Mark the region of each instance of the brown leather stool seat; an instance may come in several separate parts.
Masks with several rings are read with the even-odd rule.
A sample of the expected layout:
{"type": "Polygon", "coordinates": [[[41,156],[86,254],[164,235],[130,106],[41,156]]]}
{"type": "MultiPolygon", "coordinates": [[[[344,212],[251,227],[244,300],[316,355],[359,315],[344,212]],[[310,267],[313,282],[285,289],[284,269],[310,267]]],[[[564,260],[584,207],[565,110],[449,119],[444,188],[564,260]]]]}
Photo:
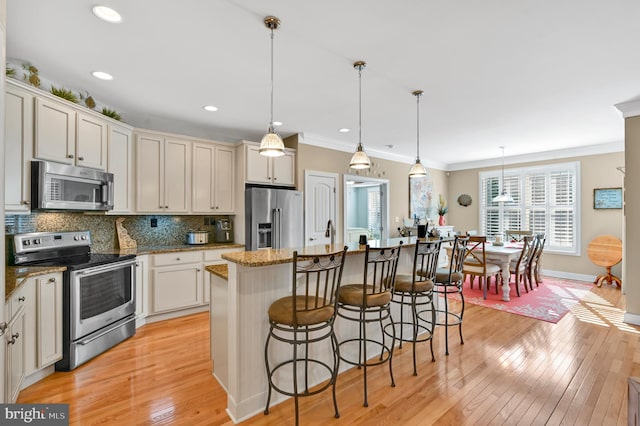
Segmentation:
{"type": "Polygon", "coordinates": [[[270,328],[266,341],[264,355],[269,387],[264,415],[268,414],[272,390],[295,398],[295,424],[298,425],[299,416],[298,397],[316,394],[332,386],[335,417],[339,417],[336,395],[336,385],[340,357],[338,343],[334,330],[338,296],[347,247],[341,251],[317,255],[299,255],[296,250],[293,254],[292,295],[278,299],[269,306],[268,313],[270,328]],[[269,360],[269,349],[273,339],[273,345],[289,344],[292,351],[292,356],[272,367],[269,360]],[[315,345],[330,343],[333,362],[312,358],[315,345]],[[275,378],[292,377],[293,383],[286,387],[284,383],[276,383],[275,378]],[[329,373],[329,379],[319,383],[310,383],[310,377],[325,377],[329,373]],[[285,374],[277,374],[282,368],[285,374]]]}

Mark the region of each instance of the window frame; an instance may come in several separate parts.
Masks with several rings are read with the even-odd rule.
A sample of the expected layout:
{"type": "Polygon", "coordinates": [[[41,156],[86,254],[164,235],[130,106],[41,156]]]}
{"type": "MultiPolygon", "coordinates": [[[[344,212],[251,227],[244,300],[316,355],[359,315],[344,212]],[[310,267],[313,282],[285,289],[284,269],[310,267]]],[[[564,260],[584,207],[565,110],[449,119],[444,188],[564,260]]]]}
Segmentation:
{"type": "MultiPolygon", "coordinates": [[[[487,205],[486,194],[484,190],[485,180],[489,178],[498,180],[499,194],[502,189],[502,169],[490,170],[479,172],[478,191],[479,197],[479,221],[481,234],[491,237],[487,232],[487,216],[489,212],[498,212],[498,234],[500,230],[500,224],[504,225],[506,209],[512,213],[519,212],[520,222],[523,229],[528,229],[528,224],[525,219],[528,211],[541,211],[540,207],[536,208],[527,204],[525,188],[526,176],[544,174],[544,192],[545,196],[544,211],[545,230],[547,234],[547,243],[545,247],[545,252],[575,256],[581,256],[581,194],[580,161],[568,162],[504,169],[504,176],[505,182],[511,181],[511,185],[506,185],[512,196],[514,196],[515,203],[500,203],[496,206],[487,205]],[[550,235],[551,210],[558,209],[558,205],[552,204],[549,195],[550,177],[552,173],[567,172],[573,176],[573,201],[571,205],[573,213],[572,219],[574,224],[572,231],[573,246],[569,247],[554,245],[550,235]],[[518,193],[513,193],[513,178],[517,178],[518,193]]],[[[506,228],[501,228],[502,233],[506,232],[506,228]]]]}

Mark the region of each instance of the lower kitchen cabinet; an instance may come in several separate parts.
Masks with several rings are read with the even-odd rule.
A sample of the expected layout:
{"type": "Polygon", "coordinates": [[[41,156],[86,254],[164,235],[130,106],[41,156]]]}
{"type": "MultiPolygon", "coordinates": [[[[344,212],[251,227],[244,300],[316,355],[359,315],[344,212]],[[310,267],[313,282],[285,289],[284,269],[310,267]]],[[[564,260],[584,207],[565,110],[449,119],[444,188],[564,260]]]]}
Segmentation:
{"type": "Polygon", "coordinates": [[[5,334],[5,340],[7,344],[6,373],[7,402],[14,402],[20,389],[31,384],[54,371],[44,373],[43,370],[62,358],[62,273],[51,273],[27,278],[12,294],[6,304],[5,309],[8,314],[9,322],[9,328],[5,334]]]}
{"type": "Polygon", "coordinates": [[[136,316],[136,328],[144,324],[144,320],[148,314],[149,311],[148,306],[148,256],[144,255],[136,257],[136,291],[135,296],[136,308],[135,312],[136,316]]]}
{"type": "Polygon", "coordinates": [[[171,267],[153,268],[151,286],[151,294],[152,300],[151,313],[156,314],[188,308],[200,306],[204,303],[202,298],[203,276],[202,268],[201,264],[190,264],[171,267]]]}

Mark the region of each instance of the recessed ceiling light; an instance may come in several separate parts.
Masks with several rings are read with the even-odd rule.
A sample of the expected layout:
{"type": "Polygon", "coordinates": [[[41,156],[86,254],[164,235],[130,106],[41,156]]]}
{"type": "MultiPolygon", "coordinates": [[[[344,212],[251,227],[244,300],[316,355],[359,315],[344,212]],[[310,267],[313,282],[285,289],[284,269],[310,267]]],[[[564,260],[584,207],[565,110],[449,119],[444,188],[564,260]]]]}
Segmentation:
{"type": "Polygon", "coordinates": [[[392,144],[388,144],[384,146],[389,149],[393,149],[394,147],[394,145],[392,144]]]}
{"type": "Polygon", "coordinates": [[[341,128],[337,130],[341,133],[346,133],[350,132],[350,129],[346,128],[341,128]]]}
{"type": "Polygon", "coordinates": [[[278,121],[274,121],[273,124],[275,126],[282,126],[283,124],[283,123],[278,121]]]}
{"type": "Polygon", "coordinates": [[[104,6],[93,6],[92,10],[95,16],[102,20],[106,22],[113,23],[118,23],[122,22],[122,18],[120,14],[116,11],[108,7],[104,6]]]}
{"type": "Polygon", "coordinates": [[[113,80],[113,76],[105,72],[99,71],[95,71],[91,74],[95,77],[102,80],[113,80]]]}
{"type": "Polygon", "coordinates": [[[208,105],[203,107],[204,110],[212,112],[218,111],[218,108],[212,105],[208,105]]]}

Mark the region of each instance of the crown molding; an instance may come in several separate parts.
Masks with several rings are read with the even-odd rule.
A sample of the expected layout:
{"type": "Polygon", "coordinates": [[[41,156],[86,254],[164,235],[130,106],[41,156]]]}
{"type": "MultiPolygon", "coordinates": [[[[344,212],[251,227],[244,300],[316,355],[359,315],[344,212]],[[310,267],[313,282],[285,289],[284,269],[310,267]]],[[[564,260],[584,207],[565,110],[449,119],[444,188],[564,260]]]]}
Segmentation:
{"type": "Polygon", "coordinates": [[[631,117],[640,116],[640,100],[633,101],[625,102],[614,105],[622,114],[625,119],[631,117]]]}

